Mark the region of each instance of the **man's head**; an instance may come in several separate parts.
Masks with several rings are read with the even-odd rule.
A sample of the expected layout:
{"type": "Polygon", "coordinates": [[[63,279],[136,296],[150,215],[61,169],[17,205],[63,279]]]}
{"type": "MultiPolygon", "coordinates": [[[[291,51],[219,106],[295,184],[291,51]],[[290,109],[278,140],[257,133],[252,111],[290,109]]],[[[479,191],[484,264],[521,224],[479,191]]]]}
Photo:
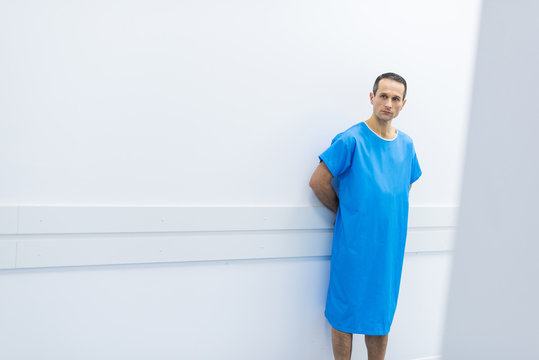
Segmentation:
{"type": "Polygon", "coordinates": [[[397,116],[406,102],[405,96],[407,88],[406,81],[399,75],[392,73],[384,73],[377,78],[373,86],[373,90],[370,94],[370,99],[373,106],[373,114],[381,121],[390,121],[397,116]]]}
{"type": "Polygon", "coordinates": [[[405,99],[407,90],[407,85],[405,79],[401,76],[395,73],[388,72],[388,73],[381,74],[381,75],[376,78],[373,88],[373,93],[375,96],[377,92],[379,87],[379,82],[383,79],[390,79],[398,82],[403,84],[404,86],[404,92],[402,95],[402,99],[405,99]]]}

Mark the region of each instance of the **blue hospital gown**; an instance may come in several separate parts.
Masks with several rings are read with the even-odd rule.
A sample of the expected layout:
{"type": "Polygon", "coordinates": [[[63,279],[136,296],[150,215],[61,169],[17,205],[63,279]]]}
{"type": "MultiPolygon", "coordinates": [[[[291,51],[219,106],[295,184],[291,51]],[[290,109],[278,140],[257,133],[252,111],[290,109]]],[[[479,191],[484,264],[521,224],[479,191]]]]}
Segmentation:
{"type": "Polygon", "coordinates": [[[407,232],[410,184],[416,181],[422,174],[417,158],[412,139],[400,130],[392,141],[383,139],[371,130],[365,122],[361,122],[335,137],[330,147],[319,156],[334,176],[332,182],[339,196],[339,207],[336,219],[332,246],[330,279],[325,314],[329,322],[335,329],[345,332],[372,335],[388,335],[394,317],[399,291],[407,232]]]}

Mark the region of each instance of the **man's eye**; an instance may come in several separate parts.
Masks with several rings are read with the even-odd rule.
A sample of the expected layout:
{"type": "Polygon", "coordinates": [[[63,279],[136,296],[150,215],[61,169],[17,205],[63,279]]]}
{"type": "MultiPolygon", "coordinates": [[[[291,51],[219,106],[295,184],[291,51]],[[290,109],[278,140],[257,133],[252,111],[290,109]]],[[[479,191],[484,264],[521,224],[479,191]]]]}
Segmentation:
{"type": "Polygon", "coordinates": [[[394,96],[393,101],[398,101],[401,99],[397,97],[395,97],[394,96]]]}
{"type": "Polygon", "coordinates": [[[381,95],[381,98],[385,98],[384,99],[388,97],[385,95],[381,95]]]}

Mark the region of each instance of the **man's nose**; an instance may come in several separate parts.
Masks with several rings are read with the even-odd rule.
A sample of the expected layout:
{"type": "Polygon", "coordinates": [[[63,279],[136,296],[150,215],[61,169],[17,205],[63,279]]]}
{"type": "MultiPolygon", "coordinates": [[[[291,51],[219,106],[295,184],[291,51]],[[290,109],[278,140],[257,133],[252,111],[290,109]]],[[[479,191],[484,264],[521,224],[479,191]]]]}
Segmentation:
{"type": "Polygon", "coordinates": [[[391,99],[387,99],[384,105],[385,107],[390,108],[392,107],[392,104],[391,99]]]}

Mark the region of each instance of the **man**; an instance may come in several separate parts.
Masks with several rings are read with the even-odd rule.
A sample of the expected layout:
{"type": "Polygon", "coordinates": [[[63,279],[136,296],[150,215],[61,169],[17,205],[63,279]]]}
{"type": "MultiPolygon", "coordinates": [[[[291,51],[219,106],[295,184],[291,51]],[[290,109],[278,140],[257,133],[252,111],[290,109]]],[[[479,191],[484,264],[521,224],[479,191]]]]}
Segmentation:
{"type": "Polygon", "coordinates": [[[370,96],[373,112],[368,120],[358,123],[334,138],[330,147],[319,156],[320,163],[311,177],[310,186],[320,201],[336,214],[331,260],[330,282],[327,297],[325,315],[332,327],[333,352],[336,360],[349,360],[351,356],[353,333],[364,334],[369,360],[384,359],[389,333],[397,302],[401,276],[408,222],[409,194],[412,185],[421,175],[412,139],[401,131],[392,126],[392,122],[406,103],[406,81],[399,75],[392,73],[384,73],[377,78],[370,96]]]}

